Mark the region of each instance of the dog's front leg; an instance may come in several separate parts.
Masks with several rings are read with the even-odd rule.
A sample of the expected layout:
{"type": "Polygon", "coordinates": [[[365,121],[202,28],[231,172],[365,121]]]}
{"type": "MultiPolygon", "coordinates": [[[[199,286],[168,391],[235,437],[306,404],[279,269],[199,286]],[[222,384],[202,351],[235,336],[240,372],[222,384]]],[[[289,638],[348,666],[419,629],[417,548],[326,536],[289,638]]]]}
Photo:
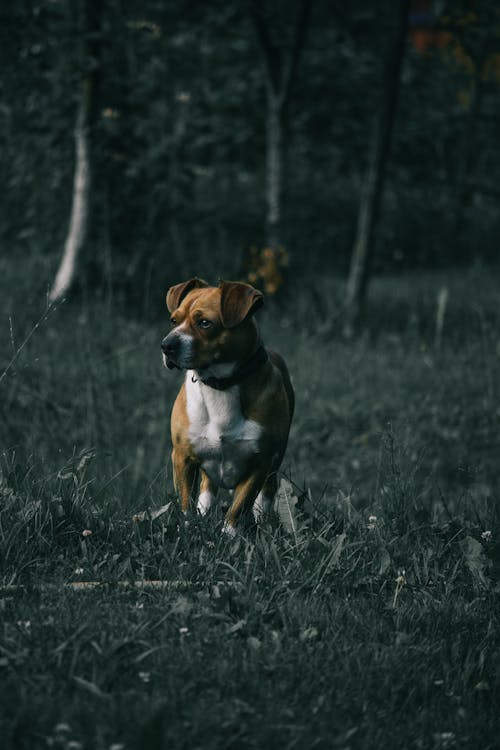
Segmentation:
{"type": "Polygon", "coordinates": [[[236,526],[241,515],[250,511],[256,498],[263,486],[268,475],[270,467],[266,465],[265,469],[258,469],[244,480],[237,485],[234,491],[234,497],[231,505],[226,514],[223,529],[224,532],[234,537],[236,530],[236,526]]]}
{"type": "Polygon", "coordinates": [[[253,513],[255,521],[258,523],[262,522],[270,513],[278,485],[277,474],[274,470],[267,478],[253,505],[253,513]]]}
{"type": "Polygon", "coordinates": [[[183,513],[187,512],[190,499],[195,497],[196,493],[197,466],[190,458],[180,451],[174,449],[172,453],[173,476],[174,480],[174,487],[180,499],[183,513]]]}
{"type": "Polygon", "coordinates": [[[212,481],[204,471],[200,469],[201,480],[200,483],[200,489],[197,506],[197,510],[202,515],[206,515],[217,495],[218,488],[212,481]]]}

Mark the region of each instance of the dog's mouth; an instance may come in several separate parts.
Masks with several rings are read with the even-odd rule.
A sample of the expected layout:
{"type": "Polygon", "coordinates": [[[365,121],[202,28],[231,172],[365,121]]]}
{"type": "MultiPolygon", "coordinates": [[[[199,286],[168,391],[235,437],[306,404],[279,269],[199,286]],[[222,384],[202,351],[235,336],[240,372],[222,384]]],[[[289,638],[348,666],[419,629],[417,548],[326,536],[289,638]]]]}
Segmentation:
{"type": "Polygon", "coordinates": [[[169,357],[164,353],[162,353],[163,361],[164,366],[169,369],[181,369],[181,368],[173,358],[169,357]]]}

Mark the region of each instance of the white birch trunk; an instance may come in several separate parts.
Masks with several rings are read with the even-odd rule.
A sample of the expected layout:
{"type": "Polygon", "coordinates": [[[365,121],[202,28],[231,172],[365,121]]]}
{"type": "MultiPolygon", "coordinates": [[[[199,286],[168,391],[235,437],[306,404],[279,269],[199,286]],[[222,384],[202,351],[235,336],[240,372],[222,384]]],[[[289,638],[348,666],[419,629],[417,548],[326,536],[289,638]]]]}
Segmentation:
{"type": "Polygon", "coordinates": [[[85,85],[78,113],[75,131],[75,168],[73,186],[73,197],[69,227],[59,268],[57,272],[53,286],[49,294],[49,302],[55,302],[63,298],[68,292],[73,283],[76,272],[78,258],[86,238],[89,220],[89,210],[91,175],[90,160],[90,149],[88,127],[88,99],[87,85],[85,85]]]}
{"type": "Polygon", "coordinates": [[[266,163],[267,244],[272,249],[284,248],[286,244],[286,199],[287,183],[289,116],[288,107],[301,56],[305,43],[312,3],[312,0],[301,0],[295,24],[292,47],[287,54],[278,46],[273,43],[265,18],[261,4],[257,2],[250,4],[251,16],[253,20],[262,52],[267,78],[267,118],[266,163]]]}

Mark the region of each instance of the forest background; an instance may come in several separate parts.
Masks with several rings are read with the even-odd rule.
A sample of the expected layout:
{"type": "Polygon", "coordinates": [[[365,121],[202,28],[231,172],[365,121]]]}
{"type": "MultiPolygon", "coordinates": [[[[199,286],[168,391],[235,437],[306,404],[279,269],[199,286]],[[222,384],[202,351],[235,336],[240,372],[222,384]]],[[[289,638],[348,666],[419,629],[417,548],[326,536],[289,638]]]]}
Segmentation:
{"type": "Polygon", "coordinates": [[[376,217],[369,217],[370,272],[447,267],[495,259],[498,246],[498,118],[500,75],[499,19],[495,3],[371,3],[358,0],[347,8],[323,2],[289,4],[114,2],[30,2],[3,10],[1,139],[4,144],[2,244],[49,257],[52,270],[65,243],[74,195],[75,129],[84,132],[89,170],[87,225],[81,236],[87,245],[79,270],[79,285],[110,285],[157,312],[165,285],[195,271],[204,276],[236,277],[248,274],[273,294],[282,283],[281,265],[288,263],[287,279],[321,274],[347,275],[362,220],[363,203],[374,203],[376,217]],[[280,204],[278,218],[271,216],[273,199],[280,204]]]}

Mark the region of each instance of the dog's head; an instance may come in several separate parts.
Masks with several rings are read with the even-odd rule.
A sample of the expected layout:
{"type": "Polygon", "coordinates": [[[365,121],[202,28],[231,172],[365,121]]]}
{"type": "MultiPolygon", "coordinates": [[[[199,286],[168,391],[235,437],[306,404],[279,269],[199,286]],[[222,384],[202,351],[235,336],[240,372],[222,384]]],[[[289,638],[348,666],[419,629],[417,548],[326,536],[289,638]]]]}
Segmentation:
{"type": "Polygon", "coordinates": [[[258,336],[253,314],[263,305],[263,294],[250,285],[242,282],[221,281],[217,288],[200,279],[194,278],[169,288],[166,300],[171,317],[172,330],[161,342],[165,366],[173,368],[201,370],[217,364],[233,364],[246,358],[254,346],[258,336]]]}

